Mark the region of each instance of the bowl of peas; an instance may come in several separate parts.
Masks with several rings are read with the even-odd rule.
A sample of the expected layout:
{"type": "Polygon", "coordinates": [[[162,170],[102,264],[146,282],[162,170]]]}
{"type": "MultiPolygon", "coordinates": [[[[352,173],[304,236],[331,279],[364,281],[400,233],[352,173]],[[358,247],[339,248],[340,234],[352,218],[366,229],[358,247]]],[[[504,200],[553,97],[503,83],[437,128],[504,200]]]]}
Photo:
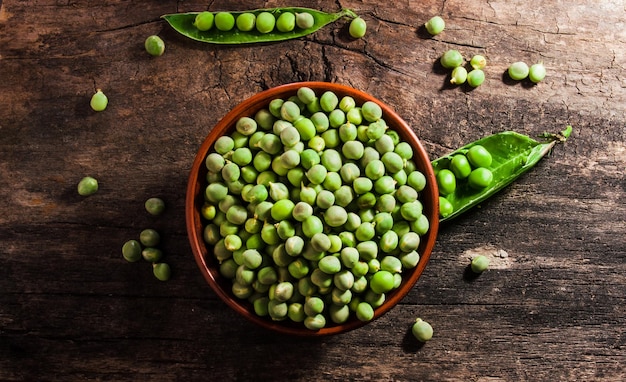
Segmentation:
{"type": "Polygon", "coordinates": [[[337,334],[358,328],[378,318],[399,303],[415,285],[427,264],[438,233],[438,188],[428,154],[409,125],[387,105],[367,93],[340,84],[323,82],[299,82],[279,86],[256,94],[237,105],[220,120],[202,143],[195,157],[189,177],[186,199],[186,222],[189,240],[197,265],[210,287],[229,307],[258,325],[282,333],[303,336],[319,336],[337,334]]]}

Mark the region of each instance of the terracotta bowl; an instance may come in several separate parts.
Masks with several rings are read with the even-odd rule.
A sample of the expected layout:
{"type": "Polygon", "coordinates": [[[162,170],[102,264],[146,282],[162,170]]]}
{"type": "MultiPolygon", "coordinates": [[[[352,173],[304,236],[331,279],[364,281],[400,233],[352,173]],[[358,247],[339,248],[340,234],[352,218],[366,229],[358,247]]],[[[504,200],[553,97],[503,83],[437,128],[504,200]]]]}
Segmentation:
{"type": "Polygon", "coordinates": [[[220,274],[218,262],[213,255],[211,246],[203,240],[203,231],[206,224],[200,212],[204,202],[204,191],[207,185],[205,160],[215,141],[221,136],[233,132],[236,121],[243,116],[253,117],[256,112],[262,108],[266,108],[271,100],[278,98],[286,99],[294,95],[300,87],[306,86],[314,90],[319,95],[328,90],[335,92],[339,98],[346,95],[353,97],[359,106],[366,101],[375,101],[383,109],[383,117],[389,126],[397,132],[404,141],[409,142],[414,151],[413,159],[418,169],[426,176],[427,186],[419,195],[424,207],[423,211],[430,223],[430,228],[427,234],[422,236],[419,248],[420,260],[416,268],[403,271],[403,280],[400,287],[386,294],[386,301],[375,310],[374,320],[393,308],[412,289],[428,263],[430,255],[435,243],[438,230],[438,191],[433,171],[427,153],[411,128],[388,106],[368,94],[340,84],[321,82],[302,82],[279,86],[259,93],[242,102],[224,116],[210,132],[198,150],[189,177],[186,198],[186,222],[191,248],[201,272],[212,289],[228,306],[249,320],[265,328],[282,333],[303,336],[320,336],[343,333],[368,324],[354,317],[342,324],[334,324],[328,318],[326,327],[316,331],[308,329],[301,323],[295,323],[288,319],[281,321],[274,321],[267,317],[261,317],[255,314],[252,304],[247,301],[235,297],[231,291],[232,282],[220,274]]]}

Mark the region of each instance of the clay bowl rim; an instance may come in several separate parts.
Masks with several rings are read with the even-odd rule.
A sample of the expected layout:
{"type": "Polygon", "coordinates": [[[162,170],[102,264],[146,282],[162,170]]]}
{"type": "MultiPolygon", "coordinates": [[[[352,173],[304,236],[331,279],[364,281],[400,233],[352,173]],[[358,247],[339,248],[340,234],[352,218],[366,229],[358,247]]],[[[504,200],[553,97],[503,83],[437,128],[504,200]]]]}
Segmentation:
{"type": "Polygon", "coordinates": [[[439,225],[438,214],[439,208],[437,187],[434,173],[427,153],[415,133],[403,119],[390,107],[378,99],[364,92],[342,84],[312,81],[313,82],[296,82],[278,86],[258,93],[238,104],[221,119],[207,135],[197,152],[189,176],[185,204],[186,224],[188,237],[195,260],[206,281],[219,298],[239,314],[262,327],[284,334],[309,337],[322,336],[344,333],[363,326],[377,319],[394,307],[410,292],[425,269],[436,241],[439,225]],[[237,299],[230,290],[231,281],[220,275],[216,260],[211,254],[203,239],[203,223],[199,208],[204,202],[203,195],[207,170],[204,165],[205,159],[217,138],[234,130],[235,123],[241,116],[252,116],[260,109],[267,106],[272,99],[279,98],[285,99],[296,94],[298,88],[305,86],[311,88],[319,95],[325,91],[333,91],[340,98],[345,95],[353,96],[358,106],[366,101],[374,101],[383,109],[383,117],[391,128],[395,130],[403,140],[411,144],[414,151],[414,159],[417,168],[425,175],[427,182],[426,188],[421,192],[421,199],[430,224],[429,232],[423,236],[419,248],[420,260],[416,268],[404,271],[409,277],[403,276],[402,285],[386,295],[386,301],[379,307],[375,309],[374,319],[364,323],[353,317],[344,324],[335,324],[329,321],[326,327],[316,331],[305,328],[302,324],[289,321],[275,321],[255,314],[249,301],[237,299]]]}

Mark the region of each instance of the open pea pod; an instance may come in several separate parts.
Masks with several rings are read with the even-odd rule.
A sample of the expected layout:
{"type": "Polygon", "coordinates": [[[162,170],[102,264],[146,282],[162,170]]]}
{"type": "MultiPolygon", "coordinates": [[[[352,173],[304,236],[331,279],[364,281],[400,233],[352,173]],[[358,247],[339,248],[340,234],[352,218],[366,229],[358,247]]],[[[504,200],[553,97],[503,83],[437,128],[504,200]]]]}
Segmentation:
{"type": "Polygon", "coordinates": [[[510,131],[501,132],[481,139],[466,145],[445,156],[436,159],[432,163],[435,173],[448,167],[452,158],[455,154],[466,154],[472,146],[480,145],[487,149],[492,157],[492,162],[489,168],[493,175],[493,180],[488,187],[478,190],[472,189],[466,181],[458,183],[455,191],[450,194],[443,196],[453,207],[452,212],[445,216],[440,216],[440,222],[448,221],[456,217],[485,200],[511,183],[534,166],[553,148],[556,143],[565,141],[571,133],[571,125],[566,129],[556,134],[544,134],[545,142],[540,142],[525,135],[510,131]]]}
{"type": "Polygon", "coordinates": [[[197,41],[215,44],[238,44],[261,43],[275,42],[298,38],[308,35],[337,20],[342,17],[346,16],[354,18],[358,16],[354,12],[348,9],[343,9],[334,13],[329,13],[308,8],[296,7],[283,7],[281,8],[272,8],[230,12],[235,18],[242,13],[251,13],[256,16],[262,12],[271,12],[277,19],[282,13],[289,12],[296,14],[305,12],[311,14],[314,20],[313,26],[309,28],[303,29],[296,27],[291,31],[287,32],[281,32],[276,29],[268,33],[262,33],[254,29],[248,32],[240,31],[235,27],[228,31],[220,31],[214,26],[207,31],[199,31],[194,24],[195,18],[199,12],[179,13],[163,15],[162,18],[166,20],[175,30],[184,36],[197,41]]]}

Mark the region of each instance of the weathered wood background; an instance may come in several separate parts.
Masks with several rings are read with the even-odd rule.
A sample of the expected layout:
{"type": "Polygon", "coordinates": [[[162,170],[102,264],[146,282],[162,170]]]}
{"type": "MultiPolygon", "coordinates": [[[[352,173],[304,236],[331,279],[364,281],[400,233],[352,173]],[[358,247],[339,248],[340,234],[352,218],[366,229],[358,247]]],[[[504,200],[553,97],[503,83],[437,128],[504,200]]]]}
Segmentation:
{"type": "Polygon", "coordinates": [[[256,2],[139,0],[84,1],[0,0],[0,381],[131,380],[255,380],[540,381],[544,380],[615,381],[626,379],[626,205],[626,24],[626,8],[624,0],[557,0],[291,1],[256,2]],[[196,149],[213,125],[231,108],[256,92],[301,79],[338,82],[366,91],[394,107],[414,128],[433,158],[485,135],[509,129],[533,136],[573,125],[573,137],[514,184],[481,206],[440,230],[439,240],[423,278],[399,306],[372,324],[344,335],[312,340],[276,335],[254,326],[233,313],[208,287],[196,266],[187,241],[184,220],[184,200],[187,177],[196,149]],[[254,46],[209,46],[179,38],[159,17],[163,14],[194,10],[229,10],[296,5],[331,11],[348,6],[368,21],[367,37],[354,41],[347,36],[346,21],[339,21],[309,37],[283,43],[254,46]],[[167,284],[155,280],[147,263],[127,264],[120,255],[121,244],[149,226],[161,231],[173,276],[167,284]],[[446,86],[446,74],[434,63],[449,48],[457,48],[467,57],[480,53],[488,57],[487,82],[473,91],[446,86]],[[544,62],[549,72],[544,83],[531,87],[509,82],[503,74],[511,62],[544,62]],[[469,255],[479,252],[492,255],[492,269],[471,282],[463,277],[469,255]],[[436,331],[432,341],[419,347],[408,330],[417,315],[429,321],[436,331]],[[150,58],[142,48],[145,37],[158,33],[168,45],[162,58],[150,58]],[[436,13],[449,22],[445,33],[428,39],[419,26],[436,13]],[[86,174],[98,178],[102,187],[96,195],[86,198],[76,195],[76,182],[86,174]],[[143,209],[143,202],[152,195],[164,198],[169,208],[163,218],[150,218],[143,209]],[[105,113],[92,113],[88,104],[95,88],[102,88],[111,100],[105,113]]]}

